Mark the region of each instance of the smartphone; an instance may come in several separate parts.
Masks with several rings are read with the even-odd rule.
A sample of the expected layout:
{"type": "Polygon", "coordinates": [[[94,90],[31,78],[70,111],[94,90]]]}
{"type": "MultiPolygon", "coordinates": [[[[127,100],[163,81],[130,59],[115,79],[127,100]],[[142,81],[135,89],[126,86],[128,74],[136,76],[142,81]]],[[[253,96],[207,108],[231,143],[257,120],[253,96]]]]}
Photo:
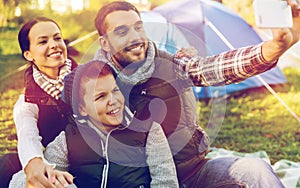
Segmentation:
{"type": "Polygon", "coordinates": [[[289,28],[293,26],[293,22],[292,15],[291,7],[288,5],[287,1],[279,0],[254,0],[253,5],[255,16],[255,22],[257,27],[264,28],[289,28]]]}

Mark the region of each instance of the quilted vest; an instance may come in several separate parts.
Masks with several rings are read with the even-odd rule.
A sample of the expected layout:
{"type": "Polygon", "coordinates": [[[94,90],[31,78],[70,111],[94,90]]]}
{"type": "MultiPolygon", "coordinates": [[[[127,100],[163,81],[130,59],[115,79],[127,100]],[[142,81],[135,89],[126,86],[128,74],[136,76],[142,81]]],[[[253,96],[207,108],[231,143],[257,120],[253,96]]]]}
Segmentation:
{"type": "Polygon", "coordinates": [[[146,163],[145,146],[147,138],[148,132],[140,132],[128,127],[121,129],[113,130],[109,136],[106,144],[108,148],[104,149],[99,136],[97,133],[86,124],[82,124],[79,126],[74,126],[76,121],[72,120],[72,123],[67,126],[66,133],[67,146],[68,150],[69,168],[69,172],[75,177],[74,182],[78,188],[100,188],[103,178],[104,168],[108,168],[107,188],[132,188],[142,186],[146,188],[150,186],[151,179],[149,169],[146,163]],[[103,156],[105,152],[107,156],[103,156]]]}
{"type": "Polygon", "coordinates": [[[176,76],[174,64],[172,63],[173,57],[165,52],[158,50],[156,51],[155,66],[155,70],[151,78],[150,78],[144,83],[129,87],[122,84],[122,81],[118,80],[118,83],[125,97],[125,101],[129,101],[129,105],[132,111],[136,113],[136,117],[143,121],[151,118],[155,121],[161,124],[165,134],[167,137],[173,156],[174,161],[176,165],[179,182],[182,183],[198,171],[199,171],[206,161],[204,158],[209,148],[209,139],[207,135],[197,124],[196,100],[192,89],[192,85],[191,81],[178,79],[176,76]]]}
{"type": "MultiPolygon", "coordinates": [[[[31,103],[37,104],[39,109],[38,120],[37,124],[40,136],[43,138],[41,142],[42,142],[43,146],[47,146],[60,132],[64,130],[67,124],[67,115],[70,109],[67,105],[60,100],[56,100],[37,85],[32,75],[33,71],[31,65],[25,72],[24,76],[25,92],[25,101],[31,103]]],[[[72,69],[78,65],[72,61],[72,69]]]]}

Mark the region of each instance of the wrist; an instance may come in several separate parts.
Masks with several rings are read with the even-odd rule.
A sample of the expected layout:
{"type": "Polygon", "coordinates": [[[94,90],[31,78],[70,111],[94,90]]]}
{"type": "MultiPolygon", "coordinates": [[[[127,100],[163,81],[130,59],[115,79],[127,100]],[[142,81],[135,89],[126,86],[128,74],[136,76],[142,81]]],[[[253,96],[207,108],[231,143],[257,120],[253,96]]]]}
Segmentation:
{"type": "Polygon", "coordinates": [[[43,159],[40,157],[35,157],[31,159],[30,159],[24,169],[25,174],[29,173],[27,172],[30,171],[31,167],[32,166],[36,164],[40,164],[43,163],[43,159]]]}

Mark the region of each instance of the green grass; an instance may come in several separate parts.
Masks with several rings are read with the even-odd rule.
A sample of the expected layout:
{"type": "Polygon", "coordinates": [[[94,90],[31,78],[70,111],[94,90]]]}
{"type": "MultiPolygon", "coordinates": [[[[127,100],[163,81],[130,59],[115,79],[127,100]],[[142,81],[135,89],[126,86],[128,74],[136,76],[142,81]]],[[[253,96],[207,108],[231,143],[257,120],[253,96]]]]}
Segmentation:
{"type": "MultiPolygon", "coordinates": [[[[281,159],[286,159],[294,161],[300,161],[300,154],[299,150],[300,144],[300,123],[279,103],[277,99],[264,88],[258,88],[256,89],[251,89],[245,92],[238,93],[226,99],[226,108],[224,120],[215,140],[213,140],[212,146],[222,148],[244,152],[254,152],[260,150],[265,150],[270,157],[272,163],[273,163],[281,159]]],[[[285,68],[284,73],[288,79],[288,83],[274,87],[278,94],[291,109],[300,115],[300,69],[285,68]]],[[[201,123],[207,128],[215,125],[207,120],[211,114],[212,105],[207,105],[203,101],[198,103],[199,118],[201,123]]]]}

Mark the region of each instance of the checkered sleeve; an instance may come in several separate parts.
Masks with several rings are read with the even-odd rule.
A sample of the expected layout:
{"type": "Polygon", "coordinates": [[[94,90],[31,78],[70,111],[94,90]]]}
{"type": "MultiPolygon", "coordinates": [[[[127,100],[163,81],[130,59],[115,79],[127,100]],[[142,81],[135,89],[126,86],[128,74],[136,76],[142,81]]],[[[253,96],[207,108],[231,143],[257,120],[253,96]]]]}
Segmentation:
{"type": "Polygon", "coordinates": [[[175,57],[174,62],[176,66],[179,71],[177,71],[178,76],[182,78],[189,77],[193,81],[194,85],[199,86],[207,86],[214,85],[214,86],[231,84],[240,82],[250,77],[264,72],[276,66],[277,61],[268,62],[263,58],[261,50],[262,43],[257,45],[241,48],[216,55],[215,56],[203,57],[195,56],[197,57],[185,57],[179,58],[175,57]]]}

